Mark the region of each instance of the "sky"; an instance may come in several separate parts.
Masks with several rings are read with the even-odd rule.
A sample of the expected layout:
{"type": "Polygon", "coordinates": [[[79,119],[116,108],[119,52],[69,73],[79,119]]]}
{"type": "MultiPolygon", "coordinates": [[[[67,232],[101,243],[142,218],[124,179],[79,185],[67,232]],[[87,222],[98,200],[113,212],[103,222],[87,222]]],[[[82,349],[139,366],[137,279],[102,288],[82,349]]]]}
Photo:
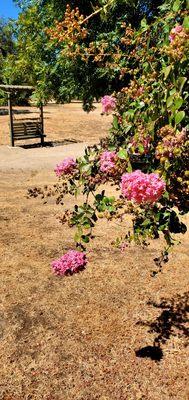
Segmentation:
{"type": "Polygon", "coordinates": [[[19,12],[19,8],[15,6],[13,0],[0,0],[0,17],[7,18],[17,18],[19,12]]]}

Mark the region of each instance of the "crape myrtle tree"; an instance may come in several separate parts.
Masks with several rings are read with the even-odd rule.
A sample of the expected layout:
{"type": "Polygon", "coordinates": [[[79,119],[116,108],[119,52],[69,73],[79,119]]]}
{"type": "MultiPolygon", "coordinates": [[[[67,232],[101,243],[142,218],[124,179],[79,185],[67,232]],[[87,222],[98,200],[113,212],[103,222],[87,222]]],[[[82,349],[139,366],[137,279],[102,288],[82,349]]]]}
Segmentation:
{"type": "Polygon", "coordinates": [[[32,197],[38,194],[57,195],[57,203],[63,203],[65,194],[76,196],[81,192],[85,198],[84,204],[75,204],[72,210],[66,210],[61,221],[77,228],[75,236],[76,250],[71,250],[52,263],[53,270],[60,275],[76,272],[85,266],[87,261],[86,254],[87,243],[94,238],[93,229],[99,218],[116,219],[123,221],[128,218],[128,214],[132,214],[133,228],[116,241],[116,245],[123,249],[133,242],[146,246],[150,239],[164,238],[165,246],[160,257],[154,259],[160,269],[167,260],[169,251],[176,241],[175,234],[187,232],[181,216],[189,211],[189,166],[188,153],[189,147],[188,130],[189,126],[188,107],[188,75],[189,27],[188,4],[185,0],[163,1],[158,13],[154,18],[152,9],[149,19],[143,18],[139,26],[132,25],[124,18],[118,18],[113,32],[100,32],[98,39],[91,40],[90,21],[102,12],[102,17],[108,13],[113,2],[107,2],[102,8],[96,9],[86,17],[78,8],[72,8],[68,3],[63,21],[56,21],[48,31],[54,46],[62,46],[62,58],[66,55],[73,61],[80,60],[88,65],[93,63],[112,74],[116,73],[123,85],[119,85],[110,95],[106,86],[101,88],[105,94],[102,98],[102,110],[104,114],[113,112],[113,122],[109,136],[99,144],[85,149],[85,155],[79,159],[67,158],[57,165],[55,171],[60,180],[52,191],[49,187],[44,191],[37,189],[28,191],[32,197]],[[105,187],[112,184],[117,190],[117,196],[107,196],[105,187]]]}

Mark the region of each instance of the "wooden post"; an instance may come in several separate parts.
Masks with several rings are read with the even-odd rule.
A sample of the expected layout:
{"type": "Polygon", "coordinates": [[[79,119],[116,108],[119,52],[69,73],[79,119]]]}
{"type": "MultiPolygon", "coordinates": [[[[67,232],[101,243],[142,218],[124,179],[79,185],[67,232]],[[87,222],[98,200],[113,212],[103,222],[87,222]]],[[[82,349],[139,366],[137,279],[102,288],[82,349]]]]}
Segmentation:
{"type": "Polygon", "coordinates": [[[8,100],[9,116],[9,120],[10,136],[11,146],[14,147],[14,139],[13,124],[13,119],[12,104],[11,94],[12,93],[8,92],[8,100]]]}
{"type": "Polygon", "coordinates": [[[43,109],[43,103],[41,103],[40,108],[40,116],[41,132],[42,136],[41,137],[41,146],[44,146],[44,124],[43,109]]]}

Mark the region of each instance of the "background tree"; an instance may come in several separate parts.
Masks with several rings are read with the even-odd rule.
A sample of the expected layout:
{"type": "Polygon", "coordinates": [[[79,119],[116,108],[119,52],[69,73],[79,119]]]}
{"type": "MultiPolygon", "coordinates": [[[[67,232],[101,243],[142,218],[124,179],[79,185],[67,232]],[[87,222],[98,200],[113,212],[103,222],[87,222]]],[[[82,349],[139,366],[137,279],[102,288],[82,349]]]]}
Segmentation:
{"type": "MultiPolygon", "coordinates": [[[[6,59],[12,54],[13,55],[15,51],[14,38],[14,25],[12,21],[7,21],[1,18],[0,21],[0,80],[1,84],[6,82],[4,75],[4,67],[6,59]]],[[[4,93],[0,90],[0,104],[4,104],[6,101],[4,93]]]]}
{"type": "MultiPolygon", "coordinates": [[[[62,53],[64,43],[57,43],[55,47],[51,40],[46,30],[55,27],[55,21],[61,22],[64,19],[67,2],[72,10],[78,5],[78,1],[74,0],[68,2],[64,0],[43,0],[39,1],[33,0],[14,1],[20,6],[21,12],[16,23],[16,55],[7,58],[4,73],[6,79],[13,83],[26,82],[37,86],[36,97],[46,100],[53,98],[58,102],[70,101],[73,97],[83,100],[85,110],[90,110],[94,99],[98,99],[105,94],[107,94],[124,86],[128,83],[128,76],[125,76],[120,82],[118,68],[108,68],[102,63],[97,62],[90,58],[87,63],[79,57],[73,59],[62,53]]],[[[115,1],[103,0],[90,2],[86,0],[79,1],[79,10],[85,17],[92,14],[103,6],[103,10],[88,21],[87,28],[89,32],[88,43],[92,41],[97,42],[103,40],[116,44],[119,40],[119,32],[116,30],[122,20],[134,27],[139,26],[141,20],[145,17],[151,21],[158,12],[158,6],[163,2],[160,0],[154,3],[152,0],[131,0],[133,1],[121,0],[115,1]],[[110,3],[109,7],[105,6],[110,3]]]]}

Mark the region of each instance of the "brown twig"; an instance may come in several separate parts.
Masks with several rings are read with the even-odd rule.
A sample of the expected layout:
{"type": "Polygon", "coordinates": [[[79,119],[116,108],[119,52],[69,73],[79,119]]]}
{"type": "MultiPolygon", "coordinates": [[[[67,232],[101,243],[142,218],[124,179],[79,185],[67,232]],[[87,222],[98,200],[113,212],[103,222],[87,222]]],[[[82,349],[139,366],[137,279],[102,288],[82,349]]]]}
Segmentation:
{"type": "Polygon", "coordinates": [[[114,1],[115,0],[110,0],[110,2],[106,4],[106,5],[98,9],[88,16],[82,21],[80,25],[84,24],[86,22],[93,17],[102,11],[108,8],[114,1]]]}

